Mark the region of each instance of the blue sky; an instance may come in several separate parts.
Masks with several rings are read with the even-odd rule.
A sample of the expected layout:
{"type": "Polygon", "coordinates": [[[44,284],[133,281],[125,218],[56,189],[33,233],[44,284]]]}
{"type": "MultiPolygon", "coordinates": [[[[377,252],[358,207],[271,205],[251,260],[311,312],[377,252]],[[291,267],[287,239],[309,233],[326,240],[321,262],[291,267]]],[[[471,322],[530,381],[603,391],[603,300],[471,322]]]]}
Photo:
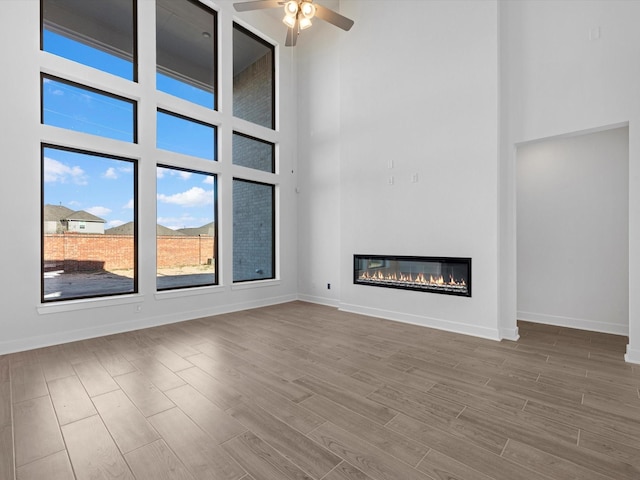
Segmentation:
{"type": "MultiPolygon", "coordinates": [[[[104,219],[106,229],[133,221],[134,167],[132,162],[52,148],[44,148],[44,204],[64,205],[73,210],[84,210],[104,219]]],[[[46,78],[43,83],[44,123],[125,141],[133,141],[133,106],[128,102],[46,78]]],[[[202,226],[214,220],[214,183],[211,175],[159,167],[157,171],[157,223],[173,229],[202,226]]],[[[159,147],[203,158],[215,159],[215,131],[209,127],[160,115],[158,125],[159,147]]],[[[45,50],[131,80],[133,69],[130,62],[83,45],[45,30],[44,45],[45,50]]],[[[158,88],[186,99],[209,107],[213,105],[211,94],[158,74],[158,88]]]]}
{"type": "Polygon", "coordinates": [[[45,204],[61,205],[74,210],[84,210],[106,220],[105,228],[116,226],[133,220],[133,180],[134,166],[132,162],[126,162],[74,152],[50,148],[44,148],[44,184],[45,204]]]}

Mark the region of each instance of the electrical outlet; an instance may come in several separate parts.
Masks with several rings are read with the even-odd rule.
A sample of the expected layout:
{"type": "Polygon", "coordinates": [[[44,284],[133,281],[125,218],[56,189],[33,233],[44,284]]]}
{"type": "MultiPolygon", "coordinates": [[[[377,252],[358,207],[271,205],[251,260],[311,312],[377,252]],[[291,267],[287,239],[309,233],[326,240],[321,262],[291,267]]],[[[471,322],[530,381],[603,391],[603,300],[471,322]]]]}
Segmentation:
{"type": "Polygon", "coordinates": [[[331,284],[329,283],[327,283],[327,289],[330,290],[331,288],[331,284]]]}

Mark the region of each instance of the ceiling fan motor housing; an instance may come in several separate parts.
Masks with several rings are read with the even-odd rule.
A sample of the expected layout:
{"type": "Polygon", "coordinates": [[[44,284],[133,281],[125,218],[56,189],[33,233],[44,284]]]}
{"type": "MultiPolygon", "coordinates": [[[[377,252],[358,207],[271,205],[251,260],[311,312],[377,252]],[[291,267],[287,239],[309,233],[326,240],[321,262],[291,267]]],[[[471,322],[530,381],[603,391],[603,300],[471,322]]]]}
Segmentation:
{"type": "Polygon", "coordinates": [[[287,1],[273,0],[254,0],[238,3],[234,3],[235,10],[240,12],[253,10],[284,7],[285,14],[283,21],[288,28],[285,46],[295,46],[299,31],[312,26],[311,18],[317,17],[342,29],[348,31],[354,24],[353,20],[349,19],[332,10],[313,3],[313,0],[291,0],[287,1]]]}

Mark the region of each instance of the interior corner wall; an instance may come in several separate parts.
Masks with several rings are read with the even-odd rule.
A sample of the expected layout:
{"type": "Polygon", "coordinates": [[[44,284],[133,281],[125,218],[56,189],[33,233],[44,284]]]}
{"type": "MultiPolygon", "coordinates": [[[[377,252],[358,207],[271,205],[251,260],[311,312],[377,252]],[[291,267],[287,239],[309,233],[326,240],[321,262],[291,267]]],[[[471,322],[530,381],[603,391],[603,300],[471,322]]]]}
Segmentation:
{"type": "MultiPolygon", "coordinates": [[[[621,0],[574,1],[552,0],[542,2],[535,0],[523,0],[518,2],[502,1],[500,5],[503,43],[509,46],[505,51],[508,87],[503,93],[510,125],[504,140],[510,163],[515,162],[514,145],[576,132],[589,132],[609,126],[629,124],[629,238],[629,341],[626,358],[630,362],[640,363],[640,276],[640,88],[640,65],[637,61],[640,36],[636,18],[640,18],[640,3],[621,0]]],[[[514,168],[512,174],[501,177],[501,189],[511,192],[516,181],[514,168]]],[[[515,264],[506,268],[515,271],[515,264]]]]}
{"type": "Polygon", "coordinates": [[[622,127],[593,133],[552,139],[520,146],[517,151],[517,247],[518,319],[529,321],[622,335],[628,335],[629,306],[628,203],[628,127],[622,127]]]}
{"type": "MultiPolygon", "coordinates": [[[[340,309],[495,339],[501,337],[497,327],[497,240],[498,78],[497,1],[402,1],[402,8],[390,8],[388,3],[363,0],[342,0],[339,11],[357,22],[344,36],[339,49],[340,138],[339,167],[339,245],[340,309]],[[473,294],[471,298],[358,285],[353,284],[353,254],[375,254],[472,257],[473,294]]],[[[322,118],[334,107],[333,99],[320,96],[308,107],[313,118],[322,118]]],[[[317,204],[318,215],[312,220],[316,226],[332,230],[336,225],[335,210],[323,214],[317,204]]],[[[331,168],[319,175],[335,173],[331,168]]]]}

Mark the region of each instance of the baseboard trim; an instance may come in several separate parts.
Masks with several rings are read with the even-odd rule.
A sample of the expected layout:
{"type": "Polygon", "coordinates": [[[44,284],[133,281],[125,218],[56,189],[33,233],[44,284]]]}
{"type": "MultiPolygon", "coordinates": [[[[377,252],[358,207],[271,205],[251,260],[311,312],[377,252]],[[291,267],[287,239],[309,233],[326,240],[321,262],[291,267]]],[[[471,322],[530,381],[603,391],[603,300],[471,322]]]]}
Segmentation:
{"type": "Polygon", "coordinates": [[[131,320],[94,327],[70,330],[43,335],[33,336],[5,342],[0,342],[0,355],[30,350],[71,342],[143,329],[206,317],[280,304],[294,301],[298,299],[296,294],[269,298],[254,301],[224,305],[217,307],[152,317],[139,320],[131,320]]]}
{"type": "Polygon", "coordinates": [[[514,327],[516,328],[502,328],[499,330],[500,332],[501,339],[506,340],[512,341],[516,341],[520,338],[519,335],[519,331],[518,327],[514,327]]]}
{"type": "Polygon", "coordinates": [[[310,303],[318,304],[338,308],[339,304],[339,300],[327,298],[325,297],[321,297],[303,294],[298,294],[298,300],[310,303]]]}
{"type": "Polygon", "coordinates": [[[633,348],[629,343],[627,346],[627,350],[625,356],[625,361],[629,363],[638,364],[640,364],[640,348],[633,348]]]}
{"type": "Polygon", "coordinates": [[[530,322],[577,329],[619,335],[628,336],[629,330],[628,324],[614,324],[590,320],[568,317],[534,313],[533,312],[517,311],[517,319],[530,322]]]}
{"type": "Polygon", "coordinates": [[[344,303],[340,303],[339,310],[347,312],[360,314],[377,318],[381,318],[394,321],[462,334],[498,341],[501,340],[500,331],[496,329],[465,324],[419,315],[410,314],[344,303]]]}

